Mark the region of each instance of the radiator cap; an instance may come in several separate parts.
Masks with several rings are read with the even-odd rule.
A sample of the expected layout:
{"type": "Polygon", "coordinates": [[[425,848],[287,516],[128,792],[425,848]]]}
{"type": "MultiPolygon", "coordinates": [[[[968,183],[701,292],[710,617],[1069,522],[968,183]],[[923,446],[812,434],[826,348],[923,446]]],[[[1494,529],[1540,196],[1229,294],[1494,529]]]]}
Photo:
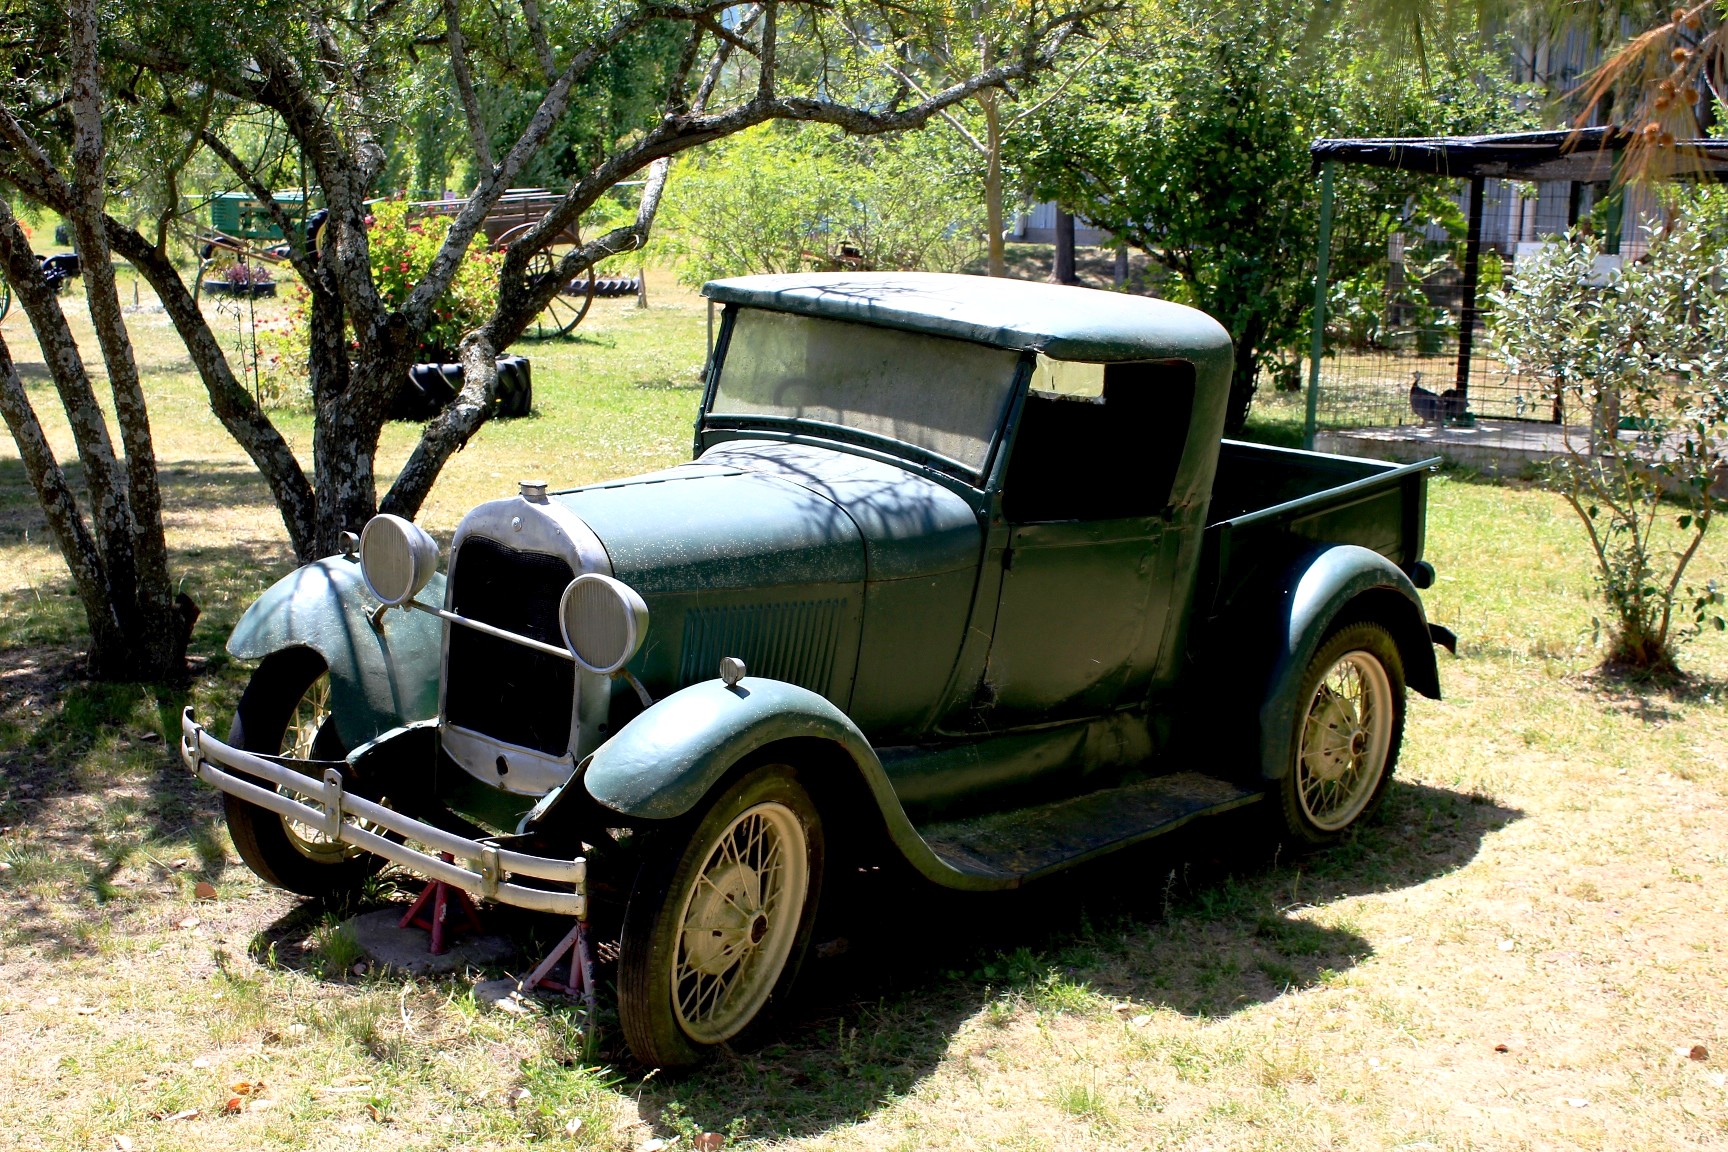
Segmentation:
{"type": "Polygon", "coordinates": [[[542,479],[525,479],[519,481],[519,493],[522,498],[533,503],[546,503],[548,483],[542,479]]]}

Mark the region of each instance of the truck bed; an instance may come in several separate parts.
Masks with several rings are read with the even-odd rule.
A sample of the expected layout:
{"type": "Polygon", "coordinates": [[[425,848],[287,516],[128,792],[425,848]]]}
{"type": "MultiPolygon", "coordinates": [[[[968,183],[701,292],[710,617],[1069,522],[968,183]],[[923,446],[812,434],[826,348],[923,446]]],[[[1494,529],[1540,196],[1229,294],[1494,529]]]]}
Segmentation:
{"type": "Polygon", "coordinates": [[[1436,460],[1404,465],[1227,440],[1222,444],[1203,550],[1198,605],[1217,606],[1268,564],[1282,564],[1319,544],[1355,544],[1375,551],[1409,573],[1422,558],[1425,531],[1426,477],[1436,460]]]}

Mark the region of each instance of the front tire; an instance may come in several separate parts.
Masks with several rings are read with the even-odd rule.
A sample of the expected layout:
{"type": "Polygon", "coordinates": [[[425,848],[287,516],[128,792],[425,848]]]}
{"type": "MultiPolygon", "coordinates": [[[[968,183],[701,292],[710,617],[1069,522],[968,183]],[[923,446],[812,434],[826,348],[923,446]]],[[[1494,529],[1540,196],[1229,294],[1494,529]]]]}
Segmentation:
{"type": "MultiPolygon", "coordinates": [[[[323,760],[343,760],[348,753],[329,708],[329,674],[323,658],[310,649],[294,648],[272,654],[258,667],[241,698],[230,732],[229,743],[243,750],[264,755],[323,760]]],[[[261,878],[272,885],[310,897],[324,898],[354,892],[385,863],[379,858],[231,794],[224,793],[225,815],[230,835],[242,860],[261,878]]]]}
{"type": "Polygon", "coordinates": [[[633,1054],[646,1066],[674,1070],[697,1065],[710,1051],[755,1025],[789,990],[808,946],[824,867],[825,843],[819,814],[791,765],[767,764],[754,769],[727,788],[694,825],[662,832],[650,844],[626,910],[620,946],[618,986],[620,1024],[633,1054]]]}
{"type": "Polygon", "coordinates": [[[1310,663],[1301,682],[1291,765],[1279,783],[1281,830],[1299,845],[1316,846],[1332,843],[1375,808],[1392,776],[1401,744],[1406,708],[1406,687],[1401,658],[1391,634],[1380,624],[1364,622],[1344,626],[1327,639],[1310,663]]]}

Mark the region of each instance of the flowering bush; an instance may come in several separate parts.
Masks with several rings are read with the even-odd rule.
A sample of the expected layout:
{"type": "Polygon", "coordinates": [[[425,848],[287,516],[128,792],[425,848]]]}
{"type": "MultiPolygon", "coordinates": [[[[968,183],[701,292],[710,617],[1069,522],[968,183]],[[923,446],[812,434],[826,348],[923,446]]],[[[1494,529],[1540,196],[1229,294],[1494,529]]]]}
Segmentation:
{"type": "MultiPolygon", "coordinates": [[[[441,216],[411,218],[405,201],[375,203],[367,231],[375,285],[388,306],[400,308],[433,259],[444,237],[446,222],[441,216]]],[[[311,402],[309,383],[309,306],[305,287],[291,283],[289,312],[283,321],[258,325],[255,388],[261,403],[268,408],[305,409],[311,402]]],[[[455,360],[455,349],[463,333],[483,323],[495,306],[500,255],[484,247],[483,238],[471,249],[458,270],[450,289],[435,304],[433,322],[422,338],[417,355],[420,361],[443,362],[455,360]]]]}
{"type": "MultiPolygon", "coordinates": [[[[406,201],[391,201],[374,204],[368,235],[374,281],[384,301],[392,308],[401,307],[432,261],[444,239],[447,222],[442,216],[412,218],[406,201]]],[[[496,305],[499,266],[503,257],[487,247],[481,237],[466,255],[447,292],[434,304],[434,319],[421,340],[421,361],[453,360],[461,335],[485,322],[496,305]]]]}
{"type": "Polygon", "coordinates": [[[274,283],[275,279],[268,265],[262,262],[250,263],[235,259],[211,269],[207,274],[207,280],[227,283],[233,287],[274,283]]]}

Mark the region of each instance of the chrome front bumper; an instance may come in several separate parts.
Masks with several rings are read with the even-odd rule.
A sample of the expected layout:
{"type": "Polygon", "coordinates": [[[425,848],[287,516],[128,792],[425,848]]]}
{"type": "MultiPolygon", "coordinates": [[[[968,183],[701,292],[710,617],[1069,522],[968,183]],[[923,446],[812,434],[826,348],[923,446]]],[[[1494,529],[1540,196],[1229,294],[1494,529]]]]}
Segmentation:
{"type": "Polygon", "coordinates": [[[340,772],[328,768],[320,780],[231,746],[215,738],[199,725],[188,707],[182,717],[181,758],[199,779],[225,792],[434,879],[445,882],[480,897],[533,910],[587,919],[586,864],[584,858],[561,859],[517,853],[487,842],[459,836],[345,791],[340,772]],[[573,891],[555,891],[511,883],[506,876],[527,877],[571,886],[573,891]],[[423,846],[424,850],[388,837],[386,832],[423,846]],[[456,862],[445,860],[438,854],[450,854],[456,862]]]}

